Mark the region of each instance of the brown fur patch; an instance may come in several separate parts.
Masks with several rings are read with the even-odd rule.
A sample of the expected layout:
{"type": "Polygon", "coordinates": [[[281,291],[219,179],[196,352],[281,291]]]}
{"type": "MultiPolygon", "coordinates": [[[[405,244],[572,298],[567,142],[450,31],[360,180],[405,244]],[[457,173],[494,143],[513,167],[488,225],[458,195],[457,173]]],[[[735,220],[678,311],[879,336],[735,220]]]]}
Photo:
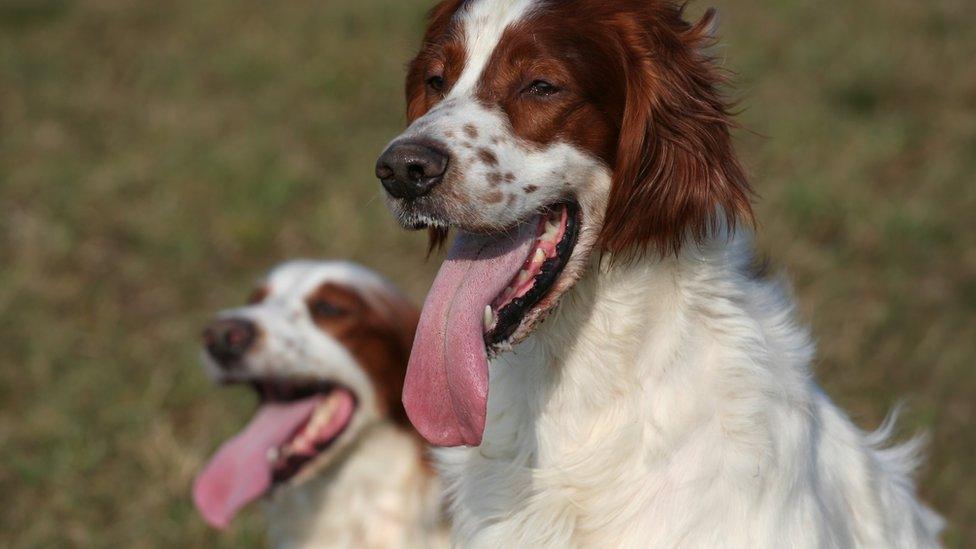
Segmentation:
{"type": "Polygon", "coordinates": [[[419,316],[417,309],[402,297],[387,293],[371,296],[379,303],[379,307],[366,299],[356,289],[328,281],[320,286],[306,298],[306,304],[315,324],[338,341],[348,350],[371,379],[377,393],[380,412],[387,415],[400,425],[409,426],[401,401],[402,386],[419,316]]]}
{"type": "Polygon", "coordinates": [[[472,124],[466,124],[463,128],[466,135],[471,139],[476,139],[479,134],[477,128],[472,124]]]}
{"type": "Polygon", "coordinates": [[[530,194],[535,192],[538,190],[538,186],[534,185],[528,185],[522,188],[522,189],[526,194],[530,194]]]}
{"type": "Polygon", "coordinates": [[[254,289],[249,295],[246,301],[246,305],[254,305],[258,304],[262,302],[266,299],[269,294],[270,290],[265,284],[259,287],[254,289]]]}
{"type": "Polygon", "coordinates": [[[494,152],[486,148],[479,148],[478,153],[478,158],[486,165],[492,167],[497,166],[498,162],[497,157],[494,152]]]}
{"type": "Polygon", "coordinates": [[[427,254],[428,258],[435,251],[443,248],[447,240],[449,232],[447,229],[439,227],[428,228],[428,247],[427,254]]]}
{"type": "Polygon", "coordinates": [[[445,0],[434,6],[428,14],[428,26],[423,39],[424,48],[409,64],[406,82],[407,118],[410,123],[425,113],[440,100],[456,81],[463,70],[466,58],[463,31],[453,20],[453,16],[466,0],[445,0]],[[439,92],[427,86],[427,80],[433,76],[442,76],[445,86],[439,92]]]}
{"type": "MultiPolygon", "coordinates": [[[[638,256],[651,249],[661,254],[677,253],[687,238],[699,243],[725,223],[732,230],[738,221],[752,222],[751,189],[732,147],[730,105],[720,92],[725,77],[706,53],[715,16],[712,9],[694,26],[684,21],[682,4],[665,0],[566,0],[540,5],[529,18],[505,30],[485,69],[476,91],[479,102],[503,109],[514,132],[523,142],[543,146],[558,140],[566,141],[596,156],[612,169],[613,180],[599,246],[619,259],[638,256]],[[550,82],[556,91],[544,94],[532,92],[534,81],[550,82]]],[[[414,72],[426,67],[457,75],[463,68],[463,56],[450,57],[440,53],[458,47],[460,29],[451,28],[450,17],[462,3],[450,0],[439,5],[425,40],[425,47],[412,66],[414,72]]],[[[414,102],[431,106],[431,98],[414,95],[414,102]]]]}
{"type": "Polygon", "coordinates": [[[502,201],[504,197],[504,193],[496,190],[488,193],[484,196],[485,202],[489,204],[496,204],[502,201]]]}

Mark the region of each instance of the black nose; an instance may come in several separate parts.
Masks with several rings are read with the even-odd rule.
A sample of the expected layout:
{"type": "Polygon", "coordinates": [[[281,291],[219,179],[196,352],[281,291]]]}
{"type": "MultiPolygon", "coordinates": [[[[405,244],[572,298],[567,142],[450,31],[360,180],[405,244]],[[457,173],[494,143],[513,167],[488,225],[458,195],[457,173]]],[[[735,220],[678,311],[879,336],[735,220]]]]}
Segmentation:
{"type": "Polygon", "coordinates": [[[442,179],[447,169],[449,156],[438,147],[428,142],[412,141],[407,140],[393,144],[381,155],[376,164],[376,175],[381,181],[383,186],[392,197],[400,199],[416,199],[429,193],[442,179]]]}
{"type": "Polygon", "coordinates": [[[257,332],[255,325],[250,321],[242,319],[229,318],[215,321],[204,330],[203,337],[204,344],[210,356],[223,368],[228,369],[236,366],[255,341],[257,332]]]}

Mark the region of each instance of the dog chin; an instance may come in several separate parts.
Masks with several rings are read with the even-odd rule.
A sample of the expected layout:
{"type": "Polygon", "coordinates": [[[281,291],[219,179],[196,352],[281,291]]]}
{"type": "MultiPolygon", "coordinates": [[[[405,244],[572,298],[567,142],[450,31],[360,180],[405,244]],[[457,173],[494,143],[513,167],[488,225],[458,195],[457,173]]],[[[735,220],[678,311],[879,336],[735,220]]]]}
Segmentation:
{"type": "Polygon", "coordinates": [[[436,211],[427,204],[422,205],[416,204],[407,204],[401,199],[394,198],[387,196],[386,202],[388,210],[390,211],[396,221],[402,228],[413,231],[427,229],[427,228],[448,229],[450,224],[443,215],[436,211]]]}

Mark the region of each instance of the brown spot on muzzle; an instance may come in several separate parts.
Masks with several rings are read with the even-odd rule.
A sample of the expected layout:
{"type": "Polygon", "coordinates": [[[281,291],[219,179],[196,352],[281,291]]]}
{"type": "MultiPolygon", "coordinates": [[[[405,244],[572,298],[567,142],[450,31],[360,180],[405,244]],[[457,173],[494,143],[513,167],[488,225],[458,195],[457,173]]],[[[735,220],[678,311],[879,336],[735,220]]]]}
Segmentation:
{"type": "Polygon", "coordinates": [[[492,151],[486,148],[480,148],[478,151],[478,158],[486,165],[492,167],[497,166],[498,160],[496,154],[492,151]]]}
{"type": "MultiPolygon", "coordinates": [[[[737,221],[751,221],[751,190],[732,146],[730,105],[723,95],[724,74],[708,55],[714,12],[710,11],[695,25],[684,21],[682,3],[644,0],[565,0],[539,3],[530,16],[505,30],[481,75],[475,93],[478,103],[505,113],[510,131],[505,140],[540,151],[554,142],[564,142],[595,157],[612,171],[612,181],[597,247],[613,253],[615,258],[629,258],[652,250],[662,254],[677,253],[688,237],[701,242],[724,223],[732,230],[737,221]],[[526,81],[542,77],[557,90],[549,95],[525,95],[526,81]]],[[[446,0],[433,9],[421,53],[412,61],[407,82],[408,120],[415,120],[444,98],[426,89],[425,80],[432,71],[443,74],[447,89],[456,82],[467,60],[464,31],[454,16],[467,0],[446,0]]],[[[479,130],[469,122],[461,130],[473,141],[479,130]]],[[[494,163],[479,151],[478,158],[491,167],[494,163]]],[[[484,143],[501,136],[488,134],[484,143]]]]}

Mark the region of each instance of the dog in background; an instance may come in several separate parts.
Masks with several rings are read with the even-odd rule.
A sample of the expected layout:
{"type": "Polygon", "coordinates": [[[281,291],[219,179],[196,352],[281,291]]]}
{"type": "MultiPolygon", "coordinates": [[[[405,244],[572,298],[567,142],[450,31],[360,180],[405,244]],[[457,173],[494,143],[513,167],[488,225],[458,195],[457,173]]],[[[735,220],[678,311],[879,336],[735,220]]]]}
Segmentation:
{"type": "Polygon", "coordinates": [[[425,460],[425,446],[407,421],[399,396],[417,321],[417,311],[390,283],[365,268],[346,262],[292,261],[275,268],[253,294],[246,306],[222,312],[204,332],[204,367],[218,383],[252,385],[261,403],[251,422],[237,436],[224,444],[197,478],[193,487],[193,500],[206,521],[219,529],[227,526],[242,506],[266,496],[270,543],[277,547],[433,547],[446,545],[446,524],[442,517],[438,480],[425,460]]]}
{"type": "Polygon", "coordinates": [[[789,291],[753,268],[751,190],[732,146],[729,106],[721,93],[722,73],[709,56],[715,19],[711,11],[695,25],[684,21],[682,3],[668,0],[445,0],[433,9],[420,53],[410,64],[406,83],[409,126],[382,154],[376,166],[392,211],[405,228],[429,228],[435,245],[452,229],[458,234],[426,300],[404,385],[404,402],[412,423],[432,444],[460,447],[438,452],[440,472],[451,496],[455,540],[462,547],[936,547],[942,520],[917,500],[911,478],[918,445],[885,447],[889,427],[872,434],[860,431],[811,379],[813,348],[806,331],[796,323],[789,291]]]}

